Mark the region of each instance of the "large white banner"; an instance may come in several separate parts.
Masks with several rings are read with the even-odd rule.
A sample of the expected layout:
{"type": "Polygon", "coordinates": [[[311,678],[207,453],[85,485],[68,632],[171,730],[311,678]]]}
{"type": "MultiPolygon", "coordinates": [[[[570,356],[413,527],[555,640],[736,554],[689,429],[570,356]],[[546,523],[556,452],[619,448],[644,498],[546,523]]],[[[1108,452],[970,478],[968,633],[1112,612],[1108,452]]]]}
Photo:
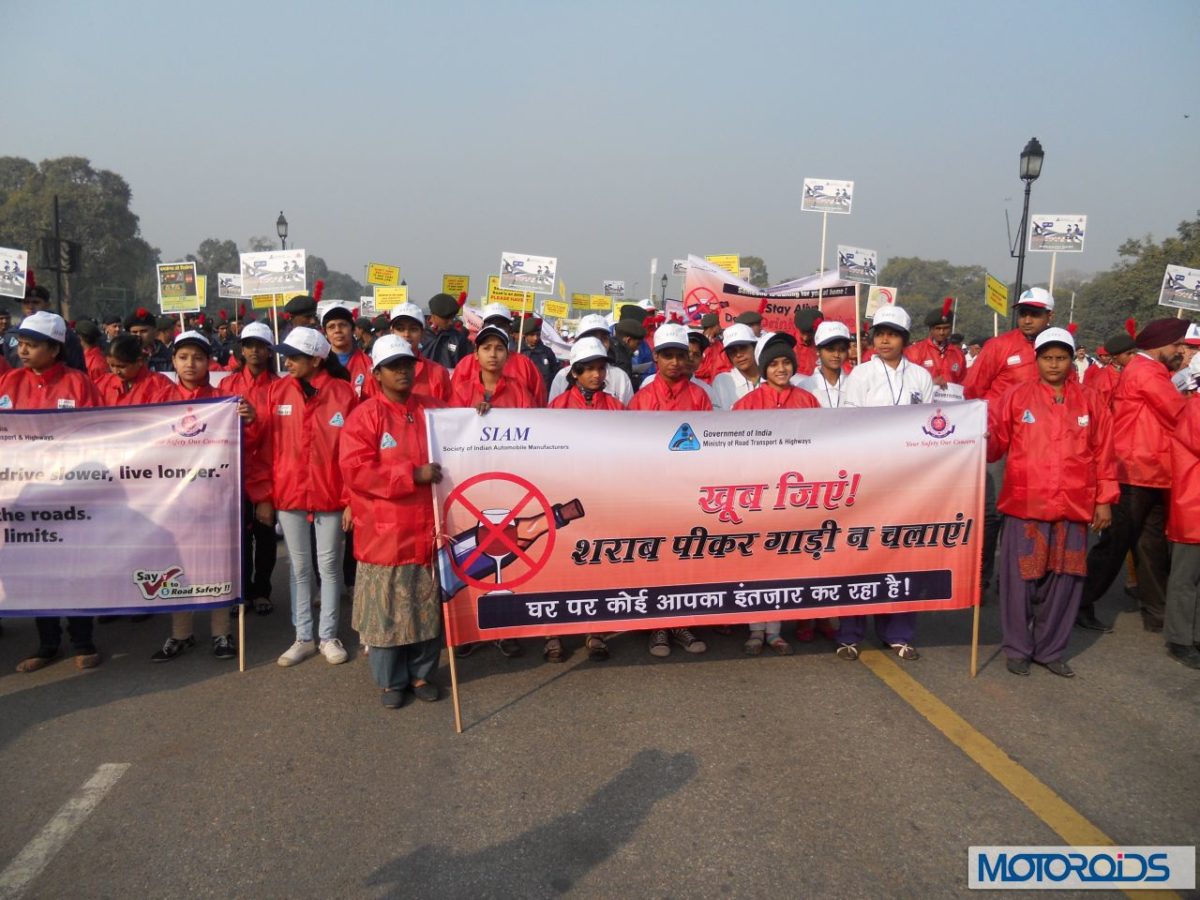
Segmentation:
{"type": "Polygon", "coordinates": [[[1087,215],[1033,214],[1030,218],[1030,225],[1028,239],[1028,251],[1033,252],[1082,252],[1084,248],[1087,215]]]}
{"type": "Polygon", "coordinates": [[[0,413],[0,616],[87,613],[161,612],[231,605],[241,599],[241,426],[235,398],[145,406],[53,411],[13,411],[0,413]]]}

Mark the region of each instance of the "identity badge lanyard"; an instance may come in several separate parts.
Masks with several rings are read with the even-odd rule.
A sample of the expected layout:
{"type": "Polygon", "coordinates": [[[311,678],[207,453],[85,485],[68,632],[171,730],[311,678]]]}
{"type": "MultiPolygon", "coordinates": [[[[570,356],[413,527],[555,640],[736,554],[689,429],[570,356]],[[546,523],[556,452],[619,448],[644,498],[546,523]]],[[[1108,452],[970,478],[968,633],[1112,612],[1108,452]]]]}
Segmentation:
{"type": "Polygon", "coordinates": [[[900,405],[900,401],[903,395],[903,369],[904,363],[902,359],[899,367],[900,372],[898,383],[899,393],[893,391],[892,382],[890,377],[889,366],[881,360],[882,365],[888,382],[889,390],[889,395],[891,399],[891,406],[900,405]]]}
{"type": "Polygon", "coordinates": [[[836,391],[838,398],[838,402],[834,403],[830,392],[828,379],[822,373],[820,375],[827,399],[827,408],[840,408],[841,393],[840,386],[842,377],[840,374],[836,391]]]}

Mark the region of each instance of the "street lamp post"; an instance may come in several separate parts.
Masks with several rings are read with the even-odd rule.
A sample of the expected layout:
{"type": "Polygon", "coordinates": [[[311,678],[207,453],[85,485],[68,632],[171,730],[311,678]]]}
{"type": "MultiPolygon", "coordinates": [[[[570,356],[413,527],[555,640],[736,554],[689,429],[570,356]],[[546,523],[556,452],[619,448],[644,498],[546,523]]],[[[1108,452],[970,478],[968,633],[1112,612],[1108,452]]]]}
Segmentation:
{"type": "MultiPolygon", "coordinates": [[[[1031,188],[1032,184],[1040,175],[1045,153],[1039,140],[1035,137],[1030,139],[1020,155],[1020,179],[1025,182],[1023,211],[1017,238],[1017,269],[1014,300],[1019,298],[1022,289],[1028,224],[1031,188]]],[[[1015,322],[1015,303],[1014,301],[1013,312],[1015,322]]]]}
{"type": "Polygon", "coordinates": [[[661,295],[662,305],[665,315],[666,292],[668,281],[668,276],[664,273],[661,278],[661,295]]]}
{"type": "Polygon", "coordinates": [[[281,249],[286,249],[286,241],[288,234],[288,223],[281,209],[281,211],[276,223],[277,233],[281,241],[281,249]]]}

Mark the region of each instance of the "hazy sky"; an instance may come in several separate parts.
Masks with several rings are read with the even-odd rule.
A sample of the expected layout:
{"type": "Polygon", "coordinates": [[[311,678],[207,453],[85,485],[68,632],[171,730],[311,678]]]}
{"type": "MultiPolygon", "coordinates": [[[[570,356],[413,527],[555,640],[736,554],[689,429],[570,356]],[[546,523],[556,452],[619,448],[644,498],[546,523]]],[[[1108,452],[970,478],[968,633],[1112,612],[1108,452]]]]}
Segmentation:
{"type": "MultiPolygon", "coordinates": [[[[1044,174],[1033,186],[1033,212],[1088,214],[1086,253],[1060,261],[1059,271],[1107,269],[1125,238],[1150,233],[1160,240],[1200,209],[1200,3],[1190,0],[1143,2],[859,2],[815,3],[339,2],[75,3],[41,0],[21,5],[20,39],[8,42],[4,82],[21,129],[8,128],[0,152],[32,159],[80,154],[128,179],[144,235],[169,262],[206,239],[272,235],[281,208],[292,226],[289,242],[360,278],[367,261],[399,264],[419,303],[439,289],[442,272],[471,274],[474,296],[504,250],[559,256],[559,273],[571,291],[599,292],[603,278],[624,279],[645,295],[650,259],[733,252],[761,255],[775,281],[817,268],[822,216],[798,211],[804,176],[855,180],[853,214],[829,217],[827,261],[838,242],[877,249],[882,257],[912,255],[985,265],[1008,282],[1016,272],[1006,246],[1004,212],[1020,217],[1019,152],[1032,135],[1046,147],[1044,174]]],[[[1027,262],[1026,281],[1045,281],[1050,255],[1034,253],[1027,262]]]]}

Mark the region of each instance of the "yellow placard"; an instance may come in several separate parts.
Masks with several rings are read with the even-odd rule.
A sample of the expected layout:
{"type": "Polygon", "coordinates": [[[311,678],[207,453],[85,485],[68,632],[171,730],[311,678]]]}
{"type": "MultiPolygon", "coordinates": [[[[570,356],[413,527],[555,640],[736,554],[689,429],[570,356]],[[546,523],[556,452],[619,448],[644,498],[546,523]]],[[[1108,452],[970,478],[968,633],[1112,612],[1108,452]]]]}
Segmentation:
{"type": "Polygon", "coordinates": [[[207,301],[207,276],[199,274],[196,277],[198,304],[201,308],[206,307],[207,301]]]}
{"type": "Polygon", "coordinates": [[[566,287],[565,282],[560,279],[558,283],[559,293],[560,300],[565,302],[567,299],[567,291],[566,287]]]}
{"type": "Polygon", "coordinates": [[[194,312],[200,307],[200,301],[197,295],[196,269],[194,262],[183,263],[161,264],[157,266],[158,296],[161,313],[168,314],[194,312]]]}
{"type": "Polygon", "coordinates": [[[512,312],[532,311],[534,307],[534,294],[527,292],[502,289],[497,286],[487,297],[487,303],[501,303],[512,312]]]}
{"type": "Polygon", "coordinates": [[[584,310],[591,310],[591,295],[580,293],[573,293],[571,296],[571,304],[575,309],[584,310]]]}
{"type": "Polygon", "coordinates": [[[375,307],[377,312],[393,310],[396,306],[408,303],[408,288],[405,284],[401,286],[376,286],[374,290],[375,307]]]}
{"type": "Polygon", "coordinates": [[[740,255],[736,254],[725,254],[721,255],[710,255],[705,257],[706,261],[728,272],[733,275],[738,276],[740,268],[740,255]]]}
{"type": "Polygon", "coordinates": [[[264,310],[274,308],[283,307],[288,302],[295,297],[304,295],[305,291],[294,291],[282,293],[257,295],[251,297],[251,309],[264,310]]]}
{"type": "Polygon", "coordinates": [[[985,304],[998,315],[1005,316],[1009,315],[1008,298],[1008,290],[1007,286],[989,274],[986,277],[985,304]]]}
{"type": "Polygon", "coordinates": [[[558,318],[565,318],[569,315],[570,307],[568,303],[560,301],[546,300],[542,307],[542,313],[543,317],[558,318]]]}
{"type": "Polygon", "coordinates": [[[458,275],[444,274],[442,280],[442,292],[452,296],[456,298],[463,293],[469,293],[469,276],[463,275],[458,275]]]}
{"type": "Polygon", "coordinates": [[[400,277],[400,267],[385,264],[369,263],[367,270],[367,284],[389,287],[399,285],[400,277]]]}
{"type": "Polygon", "coordinates": [[[593,311],[607,311],[612,309],[612,298],[604,294],[592,294],[591,297],[590,309],[593,311]]]}

